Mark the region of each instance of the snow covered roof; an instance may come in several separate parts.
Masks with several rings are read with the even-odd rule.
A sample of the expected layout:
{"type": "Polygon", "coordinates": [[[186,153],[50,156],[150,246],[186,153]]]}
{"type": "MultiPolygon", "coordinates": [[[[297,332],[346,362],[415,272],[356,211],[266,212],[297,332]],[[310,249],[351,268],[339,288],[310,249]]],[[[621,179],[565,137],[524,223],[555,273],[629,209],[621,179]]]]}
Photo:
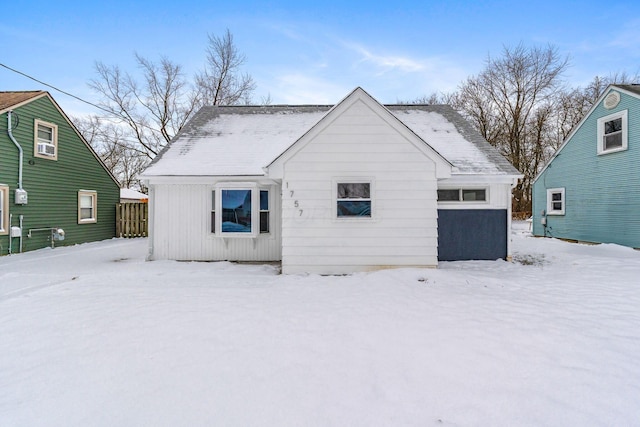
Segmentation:
{"type": "MultiPolygon", "coordinates": [[[[203,107],[160,154],[153,161],[144,173],[142,177],[161,176],[245,176],[264,175],[263,168],[291,146],[324,116],[333,106],[322,105],[318,106],[225,106],[203,107]]],[[[454,174],[482,174],[521,175],[514,167],[480,136],[461,115],[448,105],[388,105],[388,109],[404,124],[452,164],[454,174]]]]}
{"type": "Polygon", "coordinates": [[[143,200],[148,199],[148,195],[132,189],[126,188],[121,188],[120,191],[120,198],[122,199],[133,200],[143,200]]]}

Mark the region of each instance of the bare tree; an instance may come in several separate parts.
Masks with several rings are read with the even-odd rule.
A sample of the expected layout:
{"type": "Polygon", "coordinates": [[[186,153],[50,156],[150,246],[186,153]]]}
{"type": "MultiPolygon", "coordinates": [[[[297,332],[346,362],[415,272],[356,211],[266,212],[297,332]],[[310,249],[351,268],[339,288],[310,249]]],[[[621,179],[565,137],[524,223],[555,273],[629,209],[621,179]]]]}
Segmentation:
{"type": "Polygon", "coordinates": [[[105,165],[118,180],[121,188],[137,188],[143,191],[144,187],[137,178],[138,174],[142,172],[146,166],[148,159],[145,155],[135,148],[135,142],[127,139],[125,126],[117,125],[95,115],[87,117],[73,117],[72,120],[74,124],[103,161],[105,165]]]}
{"type": "Polygon", "coordinates": [[[520,44],[514,48],[505,47],[500,58],[488,58],[485,69],[477,76],[470,78],[459,87],[456,106],[470,118],[485,138],[513,163],[525,176],[514,190],[514,211],[529,211],[531,207],[531,185],[540,164],[544,159],[546,140],[545,135],[555,98],[562,88],[562,74],[568,65],[568,59],[560,56],[556,48],[551,46],[527,48],[520,44]]]}
{"type": "Polygon", "coordinates": [[[206,64],[203,71],[196,75],[196,85],[199,91],[200,99],[204,105],[233,105],[249,101],[255,88],[255,83],[250,75],[240,72],[240,68],[246,60],[245,56],[239,53],[233,41],[233,37],[228,29],[223,37],[209,35],[209,44],[207,50],[206,64]]]}
{"type": "Polygon", "coordinates": [[[249,75],[240,73],[240,67],[245,60],[234,45],[231,33],[227,30],[222,38],[209,35],[205,69],[190,80],[184,74],[181,66],[163,56],[156,62],[135,53],[138,73],[123,72],[118,66],[109,66],[97,61],[95,66],[97,77],[89,82],[89,86],[102,98],[98,105],[107,113],[84,122],[78,120],[78,127],[88,140],[93,140],[98,135],[102,135],[96,150],[106,159],[121,156],[112,165],[112,172],[121,179],[124,186],[134,182],[137,175],[179,131],[198,108],[204,105],[230,105],[249,101],[256,84],[249,75]]]}
{"type": "Polygon", "coordinates": [[[131,74],[122,72],[118,66],[108,66],[100,62],[96,63],[97,78],[89,83],[90,87],[102,96],[100,107],[112,113],[103,117],[117,124],[122,124],[127,129],[126,136],[137,143],[130,147],[151,160],[183,125],[197,107],[198,98],[196,92],[190,88],[183,74],[180,66],[163,57],[156,63],[136,54],[135,58],[143,77],[143,84],[139,83],[131,74]]]}

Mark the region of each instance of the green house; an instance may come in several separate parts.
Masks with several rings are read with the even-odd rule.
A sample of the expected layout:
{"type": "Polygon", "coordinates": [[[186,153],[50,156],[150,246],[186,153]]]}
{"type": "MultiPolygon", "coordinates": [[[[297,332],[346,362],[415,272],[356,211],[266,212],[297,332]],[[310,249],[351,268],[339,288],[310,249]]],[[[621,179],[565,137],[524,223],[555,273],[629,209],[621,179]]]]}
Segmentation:
{"type": "Polygon", "coordinates": [[[640,85],[610,85],[571,133],[537,177],[533,185],[533,235],[554,237],[587,242],[614,243],[640,249],[640,85]]]}
{"type": "Polygon", "coordinates": [[[119,184],[47,91],[26,91],[22,92],[0,92],[0,256],[48,247],[55,247],[111,238],[115,236],[115,206],[119,199],[119,184]]]}

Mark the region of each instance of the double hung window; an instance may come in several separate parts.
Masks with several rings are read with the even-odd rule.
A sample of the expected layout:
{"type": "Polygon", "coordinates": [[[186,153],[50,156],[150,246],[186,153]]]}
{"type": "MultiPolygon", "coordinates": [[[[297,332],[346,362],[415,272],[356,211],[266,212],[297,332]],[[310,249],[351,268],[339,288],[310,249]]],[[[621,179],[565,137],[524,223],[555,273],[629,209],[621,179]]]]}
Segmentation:
{"type": "Polygon", "coordinates": [[[93,223],[97,222],[97,193],[94,191],[90,191],[82,190],[78,192],[78,223],[82,224],[87,223],[93,223]]]}
{"type": "Polygon", "coordinates": [[[547,215],[565,215],[565,188],[554,188],[552,189],[547,189],[547,215]]]}
{"type": "Polygon", "coordinates": [[[34,131],[35,136],[34,147],[34,156],[51,160],[57,160],[58,150],[58,128],[55,124],[44,122],[39,120],[35,120],[34,131]]]}
{"type": "Polygon", "coordinates": [[[372,217],[371,183],[367,182],[353,183],[347,183],[339,182],[337,185],[337,218],[352,217],[372,217]]]}
{"type": "Polygon", "coordinates": [[[598,119],[597,125],[598,139],[598,146],[597,148],[598,154],[604,154],[626,150],[628,146],[627,127],[628,110],[624,110],[598,119]]]}

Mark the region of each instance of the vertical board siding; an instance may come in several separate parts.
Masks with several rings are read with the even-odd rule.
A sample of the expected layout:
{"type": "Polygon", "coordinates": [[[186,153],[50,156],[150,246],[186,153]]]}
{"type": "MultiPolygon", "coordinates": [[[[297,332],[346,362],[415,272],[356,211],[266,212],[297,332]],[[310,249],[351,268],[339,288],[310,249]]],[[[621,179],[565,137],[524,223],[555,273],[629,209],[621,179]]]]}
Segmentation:
{"type": "MultiPolygon", "coordinates": [[[[20,214],[23,218],[23,251],[51,246],[51,231],[33,231],[28,238],[29,230],[44,228],[61,228],[65,230],[65,241],[54,242],[55,246],[70,245],[115,237],[115,205],[119,200],[119,188],[100,162],[46,96],[14,109],[13,115],[19,117],[19,125],[11,130],[24,151],[23,168],[23,187],[28,193],[28,205],[17,205],[13,203],[18,181],[18,150],[8,137],[7,128],[7,113],[0,115],[0,183],[10,185],[9,211],[12,215],[12,226],[18,226],[20,214]],[[58,155],[56,161],[34,157],[34,122],[35,118],[58,125],[58,155]],[[78,190],[91,190],[97,192],[97,223],[78,224],[78,190]]],[[[0,236],[0,254],[6,254],[10,236],[0,236]]],[[[12,244],[14,253],[18,251],[19,239],[14,237],[12,244]]]]}
{"type": "Polygon", "coordinates": [[[324,129],[287,161],[284,168],[282,208],[282,260],[284,273],[310,272],[336,274],[396,266],[437,266],[437,216],[435,164],[365,104],[357,102],[324,129]],[[347,182],[351,179],[372,180],[372,219],[336,218],[335,184],[340,181],[347,182]]]}
{"type": "Polygon", "coordinates": [[[614,243],[634,247],[640,247],[640,177],[640,100],[621,92],[621,102],[612,110],[605,109],[600,103],[591,113],[559,153],[535,182],[533,189],[533,234],[540,236],[547,236],[593,242],[614,243]],[[597,119],[622,110],[628,110],[628,150],[601,155],[597,155],[597,119]],[[565,188],[565,215],[561,216],[551,215],[547,216],[547,230],[541,225],[542,211],[546,209],[546,190],[551,188],[565,188]]]}
{"type": "MultiPolygon", "coordinates": [[[[209,184],[151,184],[154,191],[152,211],[153,218],[152,241],[153,259],[193,260],[198,261],[279,261],[281,257],[281,246],[279,237],[279,209],[277,203],[271,203],[271,234],[262,234],[255,238],[224,238],[210,234],[211,193],[216,182],[209,184]]],[[[271,200],[276,201],[280,191],[278,186],[271,186],[270,191],[275,193],[271,200]]]]}

